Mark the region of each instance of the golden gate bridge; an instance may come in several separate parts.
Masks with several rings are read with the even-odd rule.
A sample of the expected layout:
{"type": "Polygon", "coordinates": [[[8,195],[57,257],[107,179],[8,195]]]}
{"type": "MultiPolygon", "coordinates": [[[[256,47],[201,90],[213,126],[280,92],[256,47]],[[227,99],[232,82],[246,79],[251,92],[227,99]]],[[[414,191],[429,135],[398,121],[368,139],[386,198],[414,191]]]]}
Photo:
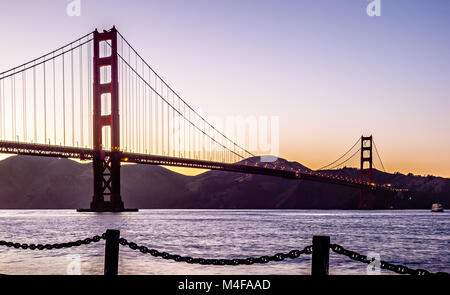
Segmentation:
{"type": "Polygon", "coordinates": [[[361,189],[360,208],[370,208],[366,192],[376,191],[393,192],[398,191],[387,184],[377,184],[372,181],[373,147],[384,170],[384,166],[372,136],[360,138],[343,156],[316,171],[298,169],[268,162],[256,161],[253,154],[218,130],[176,93],[139,54],[115,27],[107,31],[100,32],[96,30],[57,49],[21,65],[0,73],[0,153],[71,158],[93,161],[93,197],[89,211],[126,211],[120,192],[120,167],[122,162],[197,168],[266,175],[342,185],[361,189]],[[360,175],[358,179],[349,176],[332,173],[334,169],[343,165],[360,153],[360,175]],[[360,143],[360,148],[351,153],[360,143]]]}

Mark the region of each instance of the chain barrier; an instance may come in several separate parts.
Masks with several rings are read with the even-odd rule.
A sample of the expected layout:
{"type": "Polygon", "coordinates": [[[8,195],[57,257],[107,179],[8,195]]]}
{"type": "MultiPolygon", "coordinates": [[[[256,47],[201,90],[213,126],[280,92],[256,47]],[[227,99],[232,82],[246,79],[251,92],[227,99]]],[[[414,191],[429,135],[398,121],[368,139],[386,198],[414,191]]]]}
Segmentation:
{"type": "MultiPolygon", "coordinates": [[[[119,244],[128,247],[133,250],[137,250],[144,254],[149,254],[155,257],[160,257],[167,260],[173,260],[177,262],[185,262],[190,264],[213,265],[229,265],[233,266],[238,265],[266,264],[272,261],[282,261],[288,258],[293,259],[297,258],[305,254],[312,254],[314,246],[310,245],[305,247],[301,250],[292,250],[287,253],[278,253],[271,256],[251,257],[243,259],[242,258],[230,259],[214,259],[196,258],[185,256],[175,255],[149,248],[145,246],[141,246],[133,242],[130,242],[123,238],[119,238],[119,244]]],[[[420,275],[450,275],[449,273],[443,272],[432,273],[423,269],[412,269],[406,266],[394,264],[374,258],[369,258],[366,256],[353,251],[348,250],[337,244],[331,244],[330,249],[335,253],[346,256],[352,260],[361,262],[367,264],[376,263],[376,267],[394,272],[399,274],[420,275]]],[[[5,246],[9,248],[36,250],[47,250],[68,248],[91,244],[106,239],[106,232],[100,236],[96,235],[91,238],[84,239],[71,242],[48,244],[38,244],[16,243],[0,240],[0,246],[5,246]]]]}
{"type": "Polygon", "coordinates": [[[293,250],[288,253],[278,253],[272,256],[251,257],[244,259],[215,259],[195,258],[187,256],[185,257],[178,255],[173,255],[166,252],[161,252],[154,249],[150,249],[145,246],[140,246],[133,242],[128,242],[126,239],[122,238],[118,241],[121,245],[126,246],[133,250],[138,250],[144,254],[149,254],[155,257],[160,257],[167,260],[173,260],[177,262],[185,262],[190,264],[213,265],[229,265],[233,266],[238,265],[251,265],[256,263],[263,264],[273,261],[281,261],[287,258],[294,259],[298,257],[303,254],[312,254],[312,245],[307,246],[302,250],[293,250]]]}
{"type": "Polygon", "coordinates": [[[379,260],[378,261],[374,258],[370,258],[370,259],[366,256],[353,251],[348,250],[341,246],[337,244],[331,244],[330,249],[334,252],[338,254],[346,256],[353,260],[368,264],[373,263],[378,263],[379,268],[395,272],[399,274],[420,275],[430,275],[434,274],[441,275],[450,275],[449,273],[442,272],[432,273],[426,270],[422,269],[412,269],[406,266],[402,265],[391,264],[391,263],[385,261],[379,260]]]}
{"type": "Polygon", "coordinates": [[[101,236],[97,235],[91,238],[87,238],[82,240],[78,240],[73,242],[60,243],[48,244],[36,244],[18,243],[8,242],[0,239],[0,246],[5,246],[9,248],[13,247],[17,249],[42,250],[50,250],[55,249],[68,248],[80,246],[98,242],[102,239],[105,239],[105,233],[101,236]]]}

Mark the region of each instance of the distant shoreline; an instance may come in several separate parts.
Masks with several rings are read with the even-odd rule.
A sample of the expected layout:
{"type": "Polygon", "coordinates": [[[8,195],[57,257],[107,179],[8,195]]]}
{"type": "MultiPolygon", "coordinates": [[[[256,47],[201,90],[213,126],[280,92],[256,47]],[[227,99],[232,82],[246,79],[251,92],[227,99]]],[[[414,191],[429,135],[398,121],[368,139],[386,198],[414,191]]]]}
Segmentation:
{"type": "MultiPolygon", "coordinates": [[[[360,198],[360,190],[339,185],[258,175],[251,175],[232,172],[210,171],[194,176],[184,176],[160,166],[146,165],[124,165],[122,169],[121,194],[126,208],[163,209],[226,209],[317,210],[351,210],[359,208],[360,198]]],[[[63,209],[88,208],[92,198],[92,170],[90,166],[66,159],[46,158],[27,156],[12,156],[0,162],[0,207],[7,209],[63,209]]],[[[373,170],[373,178],[380,183],[387,183],[393,186],[408,189],[408,191],[396,193],[371,193],[371,209],[399,210],[408,209],[430,209],[433,203],[442,203],[445,209],[450,207],[450,178],[410,176],[373,170]]],[[[333,172],[345,174],[353,178],[359,177],[359,169],[344,168],[333,172]]],[[[288,162],[295,170],[304,166],[299,163],[288,162]]]]}

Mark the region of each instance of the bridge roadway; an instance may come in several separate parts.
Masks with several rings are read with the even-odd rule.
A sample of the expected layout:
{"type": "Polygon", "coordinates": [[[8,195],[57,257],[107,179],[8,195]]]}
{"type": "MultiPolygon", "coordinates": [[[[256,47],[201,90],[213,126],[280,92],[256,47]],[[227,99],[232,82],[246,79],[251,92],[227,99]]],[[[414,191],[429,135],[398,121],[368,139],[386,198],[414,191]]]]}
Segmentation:
{"type": "MultiPolygon", "coordinates": [[[[351,178],[347,178],[320,172],[309,171],[303,172],[285,167],[281,166],[275,166],[269,163],[251,163],[244,160],[239,163],[224,163],[212,161],[192,159],[187,159],[176,157],[162,156],[125,152],[121,152],[121,161],[131,163],[185,167],[206,169],[263,175],[274,176],[295,179],[306,180],[325,183],[334,184],[361,189],[368,189],[376,191],[395,191],[397,190],[386,185],[381,185],[373,183],[363,182],[351,178]]],[[[0,153],[63,158],[71,158],[83,160],[92,160],[94,155],[95,151],[91,149],[85,148],[40,144],[6,141],[0,140],[0,153]]],[[[104,150],[104,156],[107,157],[111,154],[111,151],[104,150]]]]}

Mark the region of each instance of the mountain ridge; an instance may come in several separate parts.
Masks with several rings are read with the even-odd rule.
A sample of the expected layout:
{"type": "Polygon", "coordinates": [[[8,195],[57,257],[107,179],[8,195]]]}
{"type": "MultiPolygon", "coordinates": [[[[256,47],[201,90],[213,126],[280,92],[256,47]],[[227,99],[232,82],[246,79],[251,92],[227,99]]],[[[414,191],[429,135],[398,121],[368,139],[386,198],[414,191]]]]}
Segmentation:
{"type": "MultiPolygon", "coordinates": [[[[212,170],[193,176],[182,175],[163,167],[150,165],[122,165],[121,193],[126,206],[130,208],[186,209],[190,208],[206,209],[357,209],[360,192],[356,189],[335,185],[261,175],[256,175],[212,170]]],[[[18,155],[0,161],[0,209],[67,209],[88,207],[92,197],[92,170],[91,163],[82,163],[67,159],[37,157],[18,155]]],[[[406,175],[398,173],[392,174],[374,170],[373,175],[374,181],[380,183],[389,183],[394,187],[409,188],[409,192],[396,196],[393,200],[385,195],[376,195],[375,208],[382,209],[391,207],[407,209],[430,208],[433,202],[442,202],[446,208],[450,205],[450,179],[441,177],[406,175]]],[[[327,172],[359,178],[359,170],[352,168],[345,168],[327,172]]],[[[298,162],[291,162],[279,158],[277,163],[298,169],[310,170],[298,162]]],[[[256,159],[246,159],[251,162],[256,159]]]]}

